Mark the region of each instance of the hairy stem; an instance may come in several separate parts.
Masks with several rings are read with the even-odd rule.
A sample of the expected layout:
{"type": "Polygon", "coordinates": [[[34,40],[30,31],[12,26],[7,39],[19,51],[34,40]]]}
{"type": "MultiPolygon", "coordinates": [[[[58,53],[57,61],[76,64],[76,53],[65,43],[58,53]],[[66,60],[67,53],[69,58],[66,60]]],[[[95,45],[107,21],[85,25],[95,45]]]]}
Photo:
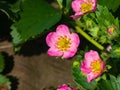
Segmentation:
{"type": "Polygon", "coordinates": [[[104,47],[94,40],[86,33],[79,27],[77,26],[75,26],[75,28],[77,31],[79,33],[84,37],[95,46],[99,49],[102,50],[104,50],[104,47]]]}

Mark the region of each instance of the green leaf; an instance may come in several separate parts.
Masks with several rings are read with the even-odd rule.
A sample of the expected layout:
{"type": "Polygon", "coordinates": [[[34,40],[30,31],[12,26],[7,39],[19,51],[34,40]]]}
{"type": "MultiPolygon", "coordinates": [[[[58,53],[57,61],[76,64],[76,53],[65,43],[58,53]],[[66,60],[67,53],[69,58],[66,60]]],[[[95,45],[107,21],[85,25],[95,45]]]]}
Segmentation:
{"type": "Polygon", "coordinates": [[[23,43],[28,40],[32,38],[35,38],[36,36],[41,34],[54,25],[60,20],[61,16],[61,12],[57,10],[50,5],[44,0],[25,0],[21,6],[21,7],[23,11],[21,13],[21,19],[17,22],[14,23],[11,27],[12,31],[11,34],[13,38],[13,42],[15,46],[16,46],[23,43]]]}
{"type": "Polygon", "coordinates": [[[0,10],[8,16],[8,18],[12,20],[13,21],[18,20],[19,16],[17,13],[20,11],[20,5],[22,1],[21,0],[17,0],[17,2],[13,1],[15,3],[11,3],[8,1],[0,1],[0,10]]]}
{"type": "Polygon", "coordinates": [[[98,5],[97,8],[98,10],[95,12],[97,17],[97,21],[101,24],[103,25],[104,24],[105,26],[112,25],[113,24],[115,19],[114,18],[114,17],[110,11],[109,13],[109,9],[108,11],[107,7],[104,7],[100,5],[98,5]],[[104,22],[105,23],[103,23],[103,22],[104,22]]]}
{"type": "Polygon", "coordinates": [[[72,0],[66,0],[66,8],[69,10],[70,9],[72,0]]]}
{"type": "Polygon", "coordinates": [[[0,54],[0,74],[4,69],[5,65],[3,56],[0,54]]]}
{"type": "Polygon", "coordinates": [[[113,10],[114,12],[119,8],[120,4],[120,0],[108,0],[110,1],[106,0],[98,0],[98,2],[100,5],[107,6],[107,7],[109,10],[113,10]]]}
{"type": "Polygon", "coordinates": [[[119,75],[116,79],[116,77],[112,75],[109,75],[109,80],[101,80],[99,84],[99,86],[100,90],[119,90],[120,88],[120,77],[119,75]]]}
{"type": "Polygon", "coordinates": [[[111,44],[112,44],[114,39],[114,41],[118,38],[119,34],[119,20],[113,16],[111,12],[106,8],[108,7],[104,7],[100,5],[97,6],[97,11],[95,12],[96,16],[96,18],[95,18],[97,22],[100,29],[98,33],[99,33],[100,36],[98,37],[98,41],[103,44],[107,43],[108,45],[108,43],[111,44]],[[115,27],[115,29],[112,35],[108,33],[108,30],[107,32],[108,28],[110,28],[111,27],[115,27]]]}
{"type": "Polygon", "coordinates": [[[63,1],[64,0],[55,0],[57,1],[60,8],[62,9],[63,7],[63,3],[62,5],[63,1]]]}
{"type": "Polygon", "coordinates": [[[7,77],[0,74],[0,87],[3,87],[1,86],[6,85],[9,90],[11,89],[11,83],[9,79],[7,77]]]}
{"type": "Polygon", "coordinates": [[[80,69],[80,65],[79,61],[77,62],[76,60],[73,64],[72,72],[73,74],[74,79],[78,86],[79,84],[80,88],[81,86],[85,89],[90,90],[92,89],[93,90],[96,88],[96,81],[94,81],[94,80],[89,83],[87,81],[86,77],[82,74],[80,69]]]}
{"type": "Polygon", "coordinates": [[[120,58],[120,45],[119,44],[117,45],[112,46],[112,49],[110,51],[110,56],[113,58],[120,58]]]}

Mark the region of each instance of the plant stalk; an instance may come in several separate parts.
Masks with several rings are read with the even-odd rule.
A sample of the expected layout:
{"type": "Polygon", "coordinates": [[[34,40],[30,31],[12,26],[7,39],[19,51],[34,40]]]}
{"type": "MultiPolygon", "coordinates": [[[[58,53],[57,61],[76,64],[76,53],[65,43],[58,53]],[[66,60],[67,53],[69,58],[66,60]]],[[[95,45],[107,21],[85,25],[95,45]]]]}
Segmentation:
{"type": "Polygon", "coordinates": [[[99,49],[102,50],[104,50],[104,47],[94,40],[86,33],[79,27],[77,26],[75,26],[75,28],[77,31],[79,33],[84,37],[95,46],[99,49]]]}

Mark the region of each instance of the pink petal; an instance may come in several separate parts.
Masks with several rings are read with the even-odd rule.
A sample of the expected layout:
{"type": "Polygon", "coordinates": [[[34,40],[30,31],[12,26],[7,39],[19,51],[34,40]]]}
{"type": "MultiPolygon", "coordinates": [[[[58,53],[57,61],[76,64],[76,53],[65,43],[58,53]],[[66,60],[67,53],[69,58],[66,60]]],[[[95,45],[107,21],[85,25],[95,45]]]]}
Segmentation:
{"type": "MultiPolygon", "coordinates": [[[[79,36],[75,33],[73,33],[70,35],[71,41],[71,47],[72,47],[72,46],[77,48],[79,46],[80,42],[79,36]]],[[[71,49],[72,49],[72,48],[71,48],[71,49]]]]}
{"type": "Polygon", "coordinates": [[[84,56],[87,63],[87,66],[90,67],[92,61],[93,62],[95,60],[96,60],[100,59],[99,55],[96,51],[90,50],[90,51],[85,53],[85,56],[84,56]]]}
{"type": "Polygon", "coordinates": [[[52,42],[54,42],[53,37],[55,33],[56,32],[52,32],[48,34],[46,38],[46,42],[49,47],[50,47],[55,44],[52,42]]]}
{"type": "Polygon", "coordinates": [[[63,57],[66,59],[74,56],[77,51],[76,47],[74,50],[68,50],[64,52],[63,57]]]}
{"type": "Polygon", "coordinates": [[[49,47],[51,47],[55,45],[55,44],[58,40],[58,38],[62,35],[55,33],[57,32],[51,32],[47,35],[46,39],[46,42],[49,47]]]}
{"type": "Polygon", "coordinates": [[[80,18],[80,15],[71,15],[70,17],[74,19],[80,18]]]}
{"type": "Polygon", "coordinates": [[[91,74],[90,72],[87,76],[87,82],[90,83],[91,81],[92,80],[101,75],[101,72],[100,74],[96,74],[91,72],[91,74]]]}
{"type": "Polygon", "coordinates": [[[62,24],[58,26],[56,30],[57,35],[61,36],[65,36],[70,35],[70,33],[69,29],[66,25],[62,24]]]}
{"type": "Polygon", "coordinates": [[[104,61],[101,61],[101,72],[102,70],[101,74],[105,69],[105,65],[104,61]]]}
{"type": "Polygon", "coordinates": [[[56,89],[58,90],[73,90],[65,84],[61,85],[61,86],[56,89]]]}
{"type": "Polygon", "coordinates": [[[80,3],[83,1],[81,0],[74,0],[72,3],[72,7],[73,11],[78,12],[80,11],[80,3]]]}
{"type": "Polygon", "coordinates": [[[111,45],[108,45],[106,49],[109,53],[112,48],[111,45]]]}
{"type": "Polygon", "coordinates": [[[92,5],[95,9],[97,6],[97,0],[91,0],[92,4],[92,5]]]}
{"type": "Polygon", "coordinates": [[[89,74],[91,71],[92,70],[88,67],[86,65],[87,62],[84,60],[81,64],[81,71],[86,74],[89,74]]]}
{"type": "Polygon", "coordinates": [[[63,57],[65,58],[69,58],[74,56],[77,51],[77,47],[79,46],[80,40],[78,35],[74,33],[73,33],[69,36],[71,40],[71,45],[69,49],[68,50],[64,52],[63,57]]]}
{"type": "Polygon", "coordinates": [[[48,55],[53,56],[62,56],[63,54],[63,52],[54,47],[51,47],[48,51],[48,53],[47,51],[48,55]]]}

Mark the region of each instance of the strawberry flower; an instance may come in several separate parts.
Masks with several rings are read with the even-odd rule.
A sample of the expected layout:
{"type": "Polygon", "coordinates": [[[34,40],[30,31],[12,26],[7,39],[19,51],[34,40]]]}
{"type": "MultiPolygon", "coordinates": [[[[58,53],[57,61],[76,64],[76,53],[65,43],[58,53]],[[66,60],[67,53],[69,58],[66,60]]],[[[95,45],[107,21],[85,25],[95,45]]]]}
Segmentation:
{"type": "Polygon", "coordinates": [[[115,26],[112,26],[108,28],[107,32],[112,35],[114,31],[116,28],[115,26]]]}
{"type": "Polygon", "coordinates": [[[54,56],[62,56],[64,58],[69,58],[74,56],[77,51],[77,47],[79,46],[80,41],[79,36],[75,33],[70,33],[70,31],[68,27],[67,26],[62,24],[63,25],[59,25],[56,30],[56,32],[51,32],[47,35],[46,40],[47,45],[50,47],[47,53],[49,54],[47,55],[54,56]]]}
{"type": "Polygon", "coordinates": [[[75,15],[70,16],[75,19],[76,19],[85,14],[90,12],[95,11],[97,5],[96,1],[97,2],[96,0],[73,0],[72,3],[72,8],[75,13],[75,15]]]}
{"type": "Polygon", "coordinates": [[[95,79],[96,78],[102,74],[104,72],[105,68],[105,64],[101,59],[98,53],[98,52],[91,50],[90,51],[85,53],[84,60],[81,64],[81,71],[85,74],[87,75],[87,81],[88,83],[92,81],[91,80],[95,79]]]}
{"type": "Polygon", "coordinates": [[[56,89],[58,90],[78,90],[75,88],[71,89],[68,85],[65,84],[61,85],[61,86],[56,89]]]}

